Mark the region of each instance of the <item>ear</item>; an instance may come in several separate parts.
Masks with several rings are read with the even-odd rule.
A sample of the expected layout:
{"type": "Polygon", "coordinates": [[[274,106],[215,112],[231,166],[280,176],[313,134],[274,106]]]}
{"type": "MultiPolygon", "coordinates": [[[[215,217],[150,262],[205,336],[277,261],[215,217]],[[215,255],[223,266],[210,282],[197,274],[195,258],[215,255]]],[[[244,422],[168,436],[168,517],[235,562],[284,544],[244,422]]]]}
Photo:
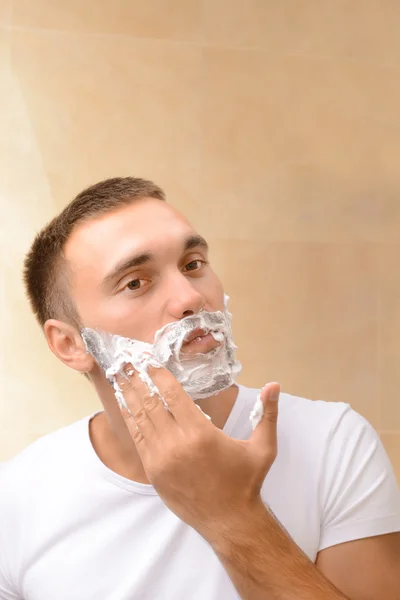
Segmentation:
{"type": "Polygon", "coordinates": [[[95,365],[95,360],[87,351],[83,340],[78,330],[72,326],[59,320],[49,319],[44,326],[44,330],[48,345],[52,352],[67,366],[79,372],[90,372],[95,365]]]}

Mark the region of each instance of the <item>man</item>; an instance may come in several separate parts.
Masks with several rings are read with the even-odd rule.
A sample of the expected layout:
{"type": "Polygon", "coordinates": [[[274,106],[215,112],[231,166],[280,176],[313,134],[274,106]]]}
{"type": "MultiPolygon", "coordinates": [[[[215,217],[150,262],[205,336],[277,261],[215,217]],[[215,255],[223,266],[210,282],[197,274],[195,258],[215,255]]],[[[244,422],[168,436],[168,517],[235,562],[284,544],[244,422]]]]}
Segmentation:
{"type": "MultiPolygon", "coordinates": [[[[148,373],[160,393],[153,396],[130,364],[124,377],[117,376],[128,409],[120,409],[107,378],[82,341],[81,328],[92,328],[150,343],[160,328],[201,312],[224,311],[223,287],[209,264],[206,244],[182,215],[166,204],[163,191],[151,182],[129,177],[104,181],[84,191],[37,235],[25,262],[25,281],[30,302],[51,349],[65,365],[86,375],[94,385],[105,410],[35,442],[5,465],[0,474],[0,596],[2,600],[130,600],[134,599],[171,600],[320,600],[399,600],[400,594],[400,499],[393,472],[376,433],[364,419],[343,403],[312,402],[280,393],[278,384],[268,384],[260,394],[265,413],[253,433],[248,419],[259,391],[232,384],[217,395],[197,401],[210,423],[168,370],[152,367],[148,373]]],[[[220,342],[200,335],[186,351],[208,355],[220,342]]]]}

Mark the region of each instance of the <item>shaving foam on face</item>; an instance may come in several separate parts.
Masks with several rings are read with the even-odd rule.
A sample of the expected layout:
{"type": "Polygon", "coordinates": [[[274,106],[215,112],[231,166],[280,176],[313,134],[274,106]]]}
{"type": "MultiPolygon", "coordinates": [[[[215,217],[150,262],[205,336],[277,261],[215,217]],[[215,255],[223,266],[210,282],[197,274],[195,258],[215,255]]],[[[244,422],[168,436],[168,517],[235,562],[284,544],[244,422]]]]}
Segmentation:
{"type": "Polygon", "coordinates": [[[157,331],[152,344],[90,328],[81,329],[81,334],[87,349],[94,357],[105,372],[107,378],[113,386],[117,400],[122,407],[127,407],[121,390],[116,380],[117,375],[126,377],[123,369],[127,364],[131,364],[142,380],[146,383],[151,394],[160,394],[147,372],[149,366],[166,368],[175,376],[188,394],[195,400],[200,400],[216,394],[231,386],[241,369],[241,365],[235,358],[236,347],[232,339],[231,316],[227,309],[228,296],[225,296],[225,308],[223,312],[219,311],[213,312],[204,311],[169,324],[157,331]],[[196,329],[200,329],[206,334],[210,333],[219,344],[214,350],[203,354],[186,355],[181,353],[183,343],[196,329]]]}

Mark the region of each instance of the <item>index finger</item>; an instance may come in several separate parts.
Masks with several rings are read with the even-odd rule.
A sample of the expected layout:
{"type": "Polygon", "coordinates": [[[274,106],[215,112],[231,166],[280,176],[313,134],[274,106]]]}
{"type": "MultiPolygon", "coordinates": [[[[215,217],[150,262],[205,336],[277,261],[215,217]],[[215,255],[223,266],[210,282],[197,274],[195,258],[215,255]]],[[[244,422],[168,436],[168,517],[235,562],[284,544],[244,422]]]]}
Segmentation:
{"type": "Polygon", "coordinates": [[[172,424],[174,420],[162,401],[161,397],[155,390],[150,388],[147,381],[144,381],[138,372],[128,363],[124,368],[125,377],[118,378],[118,382],[122,391],[125,402],[129,411],[132,415],[135,422],[142,431],[145,438],[149,439],[155,436],[151,434],[159,434],[172,424]]]}
{"type": "Polygon", "coordinates": [[[177,422],[183,426],[186,425],[201,425],[205,422],[208,422],[206,417],[199,409],[192,398],[186,392],[174,376],[168,370],[161,367],[148,367],[148,374],[158,389],[160,394],[177,422]]]}

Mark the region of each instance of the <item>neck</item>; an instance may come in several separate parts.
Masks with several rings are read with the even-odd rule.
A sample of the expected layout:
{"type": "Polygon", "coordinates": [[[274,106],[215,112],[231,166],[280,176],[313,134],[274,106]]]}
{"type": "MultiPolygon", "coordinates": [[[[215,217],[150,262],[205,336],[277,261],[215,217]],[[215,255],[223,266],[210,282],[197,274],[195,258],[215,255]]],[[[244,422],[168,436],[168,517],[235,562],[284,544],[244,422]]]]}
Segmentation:
{"type": "Polygon", "coordinates": [[[202,400],[196,401],[196,402],[205,413],[210,416],[213,424],[220,429],[223,429],[235,402],[238,394],[238,386],[234,384],[227,389],[218,394],[202,400]]]}
{"type": "MultiPolygon", "coordinates": [[[[91,442],[99,458],[108,468],[122,476],[141,483],[149,483],[148,479],[133,441],[126,426],[115,398],[113,390],[103,374],[99,373],[93,376],[92,380],[105,410],[92,419],[89,426],[91,442]]],[[[203,412],[210,416],[213,424],[220,429],[224,427],[238,394],[238,388],[235,384],[227,389],[212,397],[197,401],[203,412]]]]}

